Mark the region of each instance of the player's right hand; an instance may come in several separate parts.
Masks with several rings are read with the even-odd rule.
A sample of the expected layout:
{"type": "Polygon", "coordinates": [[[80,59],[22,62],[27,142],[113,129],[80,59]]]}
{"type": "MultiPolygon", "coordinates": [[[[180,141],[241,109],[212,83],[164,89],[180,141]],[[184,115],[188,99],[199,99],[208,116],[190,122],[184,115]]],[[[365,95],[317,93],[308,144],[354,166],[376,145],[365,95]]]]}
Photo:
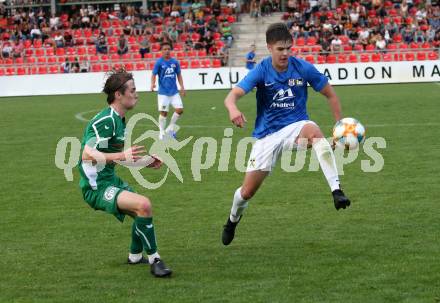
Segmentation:
{"type": "Polygon", "coordinates": [[[232,123],[236,126],[241,128],[244,127],[244,126],[247,121],[244,115],[244,114],[239,111],[232,111],[234,112],[230,112],[230,119],[232,123]]]}
{"type": "Polygon", "coordinates": [[[152,83],[151,86],[151,91],[154,91],[155,87],[155,83],[152,83]]]}
{"type": "Polygon", "coordinates": [[[143,146],[139,146],[136,145],[132,146],[123,152],[123,159],[120,160],[125,161],[135,161],[140,159],[144,156],[141,154],[145,154],[145,147],[143,146]]]}

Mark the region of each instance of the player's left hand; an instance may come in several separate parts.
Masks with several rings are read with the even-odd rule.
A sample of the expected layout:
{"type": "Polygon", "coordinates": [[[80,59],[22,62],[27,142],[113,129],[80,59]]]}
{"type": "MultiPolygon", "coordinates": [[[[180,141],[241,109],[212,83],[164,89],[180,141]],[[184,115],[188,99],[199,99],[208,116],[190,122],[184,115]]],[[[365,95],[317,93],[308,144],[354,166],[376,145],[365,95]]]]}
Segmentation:
{"type": "Polygon", "coordinates": [[[181,89],[180,91],[180,95],[183,97],[187,96],[186,95],[186,93],[184,89],[181,89]]]}
{"type": "Polygon", "coordinates": [[[162,166],[163,162],[161,158],[154,154],[150,156],[154,159],[154,162],[153,162],[147,166],[149,168],[158,169],[162,166]]]}

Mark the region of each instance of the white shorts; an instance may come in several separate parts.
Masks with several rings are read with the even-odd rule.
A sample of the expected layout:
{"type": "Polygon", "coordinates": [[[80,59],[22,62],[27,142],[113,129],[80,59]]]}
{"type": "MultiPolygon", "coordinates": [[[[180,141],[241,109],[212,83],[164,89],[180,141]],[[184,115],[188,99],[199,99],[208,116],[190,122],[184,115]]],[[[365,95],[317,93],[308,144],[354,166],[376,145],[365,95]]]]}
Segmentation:
{"type": "Polygon", "coordinates": [[[161,111],[167,112],[169,111],[169,107],[170,103],[174,108],[183,108],[183,105],[182,100],[179,94],[179,93],[176,94],[172,96],[169,96],[158,94],[158,110],[161,111]]]}
{"type": "Polygon", "coordinates": [[[297,148],[297,144],[295,142],[304,125],[311,123],[316,124],[315,122],[308,120],[296,122],[286,126],[278,131],[256,141],[253,146],[249,159],[246,171],[248,172],[260,170],[263,171],[271,171],[274,167],[282,151],[288,149],[292,150],[297,148]]]}

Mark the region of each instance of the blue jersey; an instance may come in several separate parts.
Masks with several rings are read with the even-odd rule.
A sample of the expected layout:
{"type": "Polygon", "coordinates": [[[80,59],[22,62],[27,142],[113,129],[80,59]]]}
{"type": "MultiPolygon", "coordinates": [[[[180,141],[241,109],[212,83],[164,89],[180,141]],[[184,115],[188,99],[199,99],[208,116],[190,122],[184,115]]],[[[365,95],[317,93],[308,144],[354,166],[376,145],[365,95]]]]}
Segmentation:
{"type": "Polygon", "coordinates": [[[172,96],[178,93],[178,90],[176,82],[177,74],[178,76],[181,72],[180,66],[177,60],[173,58],[166,60],[164,58],[160,58],[156,63],[153,70],[153,74],[158,75],[159,79],[159,88],[158,93],[162,95],[172,96]]]}
{"type": "MultiPolygon", "coordinates": [[[[249,52],[246,56],[246,60],[253,60],[255,57],[255,53],[253,52],[249,52]]],[[[254,68],[255,64],[256,63],[250,62],[246,62],[246,68],[250,70],[254,68]]]]}
{"type": "Polygon", "coordinates": [[[257,101],[257,114],[253,136],[259,139],[277,131],[290,124],[300,121],[309,119],[306,108],[307,96],[307,84],[309,83],[315,91],[320,91],[325,87],[328,82],[327,77],[321,73],[311,64],[306,61],[293,57],[289,57],[288,68],[285,72],[277,72],[272,65],[272,57],[267,57],[258,64],[255,69],[249,71],[245,78],[236,85],[242,89],[247,93],[253,89],[253,87],[257,87],[256,97],[257,101]]]}

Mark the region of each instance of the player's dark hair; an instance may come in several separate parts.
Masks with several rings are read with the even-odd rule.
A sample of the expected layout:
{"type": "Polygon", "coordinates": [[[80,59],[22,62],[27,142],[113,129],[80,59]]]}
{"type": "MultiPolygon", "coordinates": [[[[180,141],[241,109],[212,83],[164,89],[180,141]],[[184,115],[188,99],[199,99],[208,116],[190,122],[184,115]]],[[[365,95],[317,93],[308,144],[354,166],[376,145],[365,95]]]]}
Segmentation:
{"type": "Polygon", "coordinates": [[[163,49],[163,47],[167,45],[171,47],[169,48],[172,48],[171,43],[166,41],[164,43],[163,41],[160,45],[161,49],[163,49]]]}
{"type": "Polygon", "coordinates": [[[292,41],[292,36],[289,31],[286,24],[279,22],[280,23],[275,23],[270,25],[267,30],[266,33],[266,43],[269,44],[274,44],[277,42],[281,41],[283,42],[288,41],[292,41]]]}
{"type": "Polygon", "coordinates": [[[115,94],[118,90],[122,94],[124,94],[127,88],[127,83],[129,80],[133,80],[133,74],[125,71],[126,70],[122,68],[117,70],[113,70],[107,73],[108,78],[107,79],[104,86],[103,91],[107,96],[107,103],[112,104],[115,99],[115,94]]]}

